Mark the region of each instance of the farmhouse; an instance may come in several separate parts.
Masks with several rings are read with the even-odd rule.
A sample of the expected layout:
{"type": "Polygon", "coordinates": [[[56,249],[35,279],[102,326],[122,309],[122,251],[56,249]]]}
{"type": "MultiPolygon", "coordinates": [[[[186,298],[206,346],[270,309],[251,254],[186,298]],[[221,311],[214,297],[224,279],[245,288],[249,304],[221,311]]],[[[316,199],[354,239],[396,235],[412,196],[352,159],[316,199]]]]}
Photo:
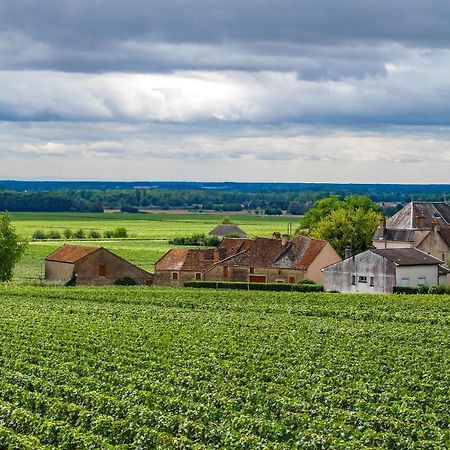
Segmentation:
{"type": "Polygon", "coordinates": [[[233,237],[246,238],[247,234],[240,228],[236,225],[232,224],[220,224],[211,231],[209,233],[210,236],[215,236],[221,239],[225,237],[233,237]]]}
{"type": "Polygon", "coordinates": [[[303,279],[310,279],[321,284],[323,280],[322,267],[341,260],[340,256],[328,242],[297,235],[289,241],[288,236],[282,236],[275,232],[272,238],[255,238],[247,248],[228,258],[222,260],[207,270],[204,274],[204,279],[210,281],[229,281],[283,283],[296,283],[303,279]]]}
{"type": "Polygon", "coordinates": [[[170,249],[155,265],[155,284],[164,285],[182,286],[185,281],[202,280],[204,272],[218,262],[240,252],[251,244],[253,240],[236,238],[225,238],[216,249],[170,249]]]}
{"type": "Polygon", "coordinates": [[[382,219],[380,224],[373,237],[373,243],[374,247],[379,249],[388,248],[416,248],[425,252],[445,262],[450,258],[450,205],[444,202],[411,202],[389,219],[382,219]]]}
{"type": "Polygon", "coordinates": [[[92,285],[113,284],[118,280],[124,278],[131,278],[138,284],[144,284],[151,285],[153,280],[153,275],[121,258],[105,248],[65,244],[45,258],[45,279],[51,281],[57,281],[65,283],[72,282],[78,285],[92,285]]]}
{"type": "Polygon", "coordinates": [[[324,287],[326,291],[337,291],[347,293],[392,293],[395,286],[410,287],[417,287],[421,285],[434,286],[439,284],[439,272],[442,261],[420,250],[413,248],[391,248],[387,249],[371,249],[328,266],[323,269],[324,277],[324,287]]]}

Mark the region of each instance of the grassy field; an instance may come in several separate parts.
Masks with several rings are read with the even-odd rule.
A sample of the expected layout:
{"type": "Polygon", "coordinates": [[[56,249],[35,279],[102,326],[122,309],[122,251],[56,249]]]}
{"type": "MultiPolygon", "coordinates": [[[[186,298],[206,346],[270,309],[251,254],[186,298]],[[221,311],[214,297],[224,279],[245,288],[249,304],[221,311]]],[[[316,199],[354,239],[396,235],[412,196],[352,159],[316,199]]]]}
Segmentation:
{"type": "MultiPolygon", "coordinates": [[[[13,213],[12,217],[14,226],[20,235],[30,239],[33,233],[38,229],[46,231],[55,230],[62,232],[66,229],[76,230],[83,229],[86,233],[93,229],[102,232],[125,226],[131,239],[123,240],[87,240],[72,242],[95,246],[102,246],[146,270],[153,271],[154,263],[173,246],[168,244],[168,240],[176,236],[190,235],[196,233],[208,233],[219,223],[226,214],[174,214],[170,213],[144,214],[127,214],[123,213],[101,214],[79,213],[13,213]]],[[[67,240],[55,241],[31,242],[26,255],[15,268],[15,281],[26,281],[39,278],[43,273],[43,258],[49,254],[65,242],[71,242],[67,240]]],[[[251,236],[269,236],[275,231],[286,232],[288,223],[299,218],[261,216],[254,214],[241,214],[228,216],[238,225],[251,236]]]]}
{"type": "Polygon", "coordinates": [[[146,288],[68,288],[0,286],[0,448],[92,448],[143,449],[147,448],[326,449],[443,449],[449,447],[450,389],[450,301],[448,296],[350,296],[330,294],[305,294],[146,288]]]}
{"type": "Polygon", "coordinates": [[[73,230],[82,229],[86,231],[95,230],[102,232],[119,227],[125,227],[132,238],[161,240],[194,233],[208,233],[219,223],[223,217],[227,216],[251,236],[269,236],[275,231],[285,233],[289,222],[293,223],[294,229],[300,218],[284,216],[264,216],[253,214],[205,214],[201,213],[181,214],[159,213],[136,214],[116,213],[109,214],[101,213],[13,213],[12,217],[17,230],[21,235],[30,238],[37,229],[62,231],[67,228],[73,230]]]}

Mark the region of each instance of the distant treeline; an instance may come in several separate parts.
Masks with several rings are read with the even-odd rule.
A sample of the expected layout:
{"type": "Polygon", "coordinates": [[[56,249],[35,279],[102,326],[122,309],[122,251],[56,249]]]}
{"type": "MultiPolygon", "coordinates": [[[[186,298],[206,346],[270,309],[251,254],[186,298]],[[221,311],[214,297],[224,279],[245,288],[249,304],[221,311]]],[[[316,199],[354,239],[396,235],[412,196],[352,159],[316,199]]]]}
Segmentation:
{"type": "MultiPolygon", "coordinates": [[[[305,213],[316,200],[334,194],[344,197],[353,194],[369,195],[375,202],[390,202],[387,213],[392,214],[403,203],[410,201],[412,196],[414,200],[433,201],[441,201],[450,195],[450,185],[367,185],[313,184],[251,184],[229,183],[233,188],[218,190],[204,187],[195,189],[166,189],[159,187],[148,188],[143,186],[125,189],[96,189],[84,188],[70,189],[66,187],[76,183],[62,183],[42,182],[49,190],[12,190],[11,186],[27,188],[35,186],[34,182],[0,182],[0,188],[5,184],[9,190],[0,190],[0,210],[16,211],[45,212],[100,212],[107,208],[120,209],[125,212],[136,212],[141,208],[178,209],[228,211],[256,210],[262,213],[275,215],[285,211],[291,214],[300,215],[305,213]],[[52,185],[66,188],[58,190],[51,189],[52,185]],[[272,191],[263,190],[269,186],[273,187],[272,191]],[[256,186],[264,187],[260,192],[256,186]],[[241,186],[242,191],[234,190],[241,186]],[[296,189],[303,186],[303,190],[296,189]]],[[[195,185],[195,183],[184,183],[188,186],[195,185]]],[[[116,183],[121,185],[126,183],[116,183]]]]}

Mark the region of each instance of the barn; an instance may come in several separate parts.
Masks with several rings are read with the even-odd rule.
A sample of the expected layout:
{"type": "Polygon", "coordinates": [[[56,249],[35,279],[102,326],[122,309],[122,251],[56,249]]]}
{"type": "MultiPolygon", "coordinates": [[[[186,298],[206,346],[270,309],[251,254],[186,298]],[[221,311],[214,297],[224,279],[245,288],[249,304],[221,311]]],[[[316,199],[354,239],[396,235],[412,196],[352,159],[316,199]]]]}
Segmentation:
{"type": "Polygon", "coordinates": [[[153,275],[118,256],[103,247],[91,247],[79,245],[65,244],[45,258],[45,279],[49,281],[56,281],[64,283],[72,283],[78,285],[101,285],[114,284],[119,280],[126,278],[131,278],[137,284],[151,285],[153,280],[153,275]]]}

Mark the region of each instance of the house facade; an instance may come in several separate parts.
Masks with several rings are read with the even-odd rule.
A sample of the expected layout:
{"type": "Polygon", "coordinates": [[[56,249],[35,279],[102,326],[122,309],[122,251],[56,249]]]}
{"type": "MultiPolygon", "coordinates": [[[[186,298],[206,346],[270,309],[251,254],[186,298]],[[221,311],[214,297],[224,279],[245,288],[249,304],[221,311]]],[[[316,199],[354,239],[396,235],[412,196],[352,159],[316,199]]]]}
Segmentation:
{"type": "Polygon", "coordinates": [[[388,249],[371,249],[328,266],[323,269],[324,279],[324,290],[329,291],[336,291],[346,293],[392,293],[395,286],[410,287],[417,287],[421,285],[434,286],[439,284],[439,272],[442,261],[424,252],[414,248],[393,248],[388,249]]]}
{"type": "Polygon", "coordinates": [[[124,278],[132,278],[137,284],[146,285],[151,285],[153,281],[153,275],[146,271],[132,264],[108,250],[101,247],[91,247],[65,244],[54,252],[45,258],[45,279],[49,281],[55,281],[63,283],[72,282],[77,285],[94,285],[113,284],[118,280],[124,278]]]}

